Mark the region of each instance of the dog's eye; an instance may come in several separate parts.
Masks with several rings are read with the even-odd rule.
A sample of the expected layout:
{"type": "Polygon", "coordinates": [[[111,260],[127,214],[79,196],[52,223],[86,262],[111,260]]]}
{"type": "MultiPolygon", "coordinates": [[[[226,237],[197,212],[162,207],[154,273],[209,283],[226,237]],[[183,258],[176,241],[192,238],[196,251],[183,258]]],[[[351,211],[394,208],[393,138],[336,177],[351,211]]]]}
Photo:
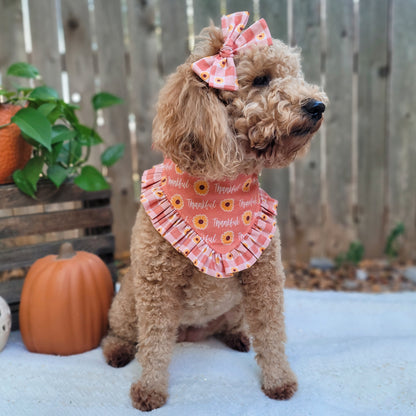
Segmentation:
{"type": "Polygon", "coordinates": [[[269,84],[271,79],[270,78],[268,75],[262,75],[264,76],[259,76],[254,79],[252,83],[253,86],[259,86],[257,87],[268,86],[269,84]]]}

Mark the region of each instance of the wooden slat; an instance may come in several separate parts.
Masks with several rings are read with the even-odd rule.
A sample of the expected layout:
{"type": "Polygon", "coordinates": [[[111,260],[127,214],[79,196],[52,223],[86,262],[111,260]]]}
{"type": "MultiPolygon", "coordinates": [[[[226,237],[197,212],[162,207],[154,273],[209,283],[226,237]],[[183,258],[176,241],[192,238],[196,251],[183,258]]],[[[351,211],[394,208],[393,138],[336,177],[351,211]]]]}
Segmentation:
{"type": "Polygon", "coordinates": [[[229,14],[242,11],[248,11],[250,15],[250,16],[247,27],[254,21],[254,7],[253,0],[227,0],[226,3],[226,13],[229,14]]]}
{"type": "Polygon", "coordinates": [[[0,0],[0,67],[0,73],[2,76],[0,84],[5,88],[9,88],[12,87],[12,80],[6,77],[5,76],[7,69],[12,63],[26,60],[26,55],[24,46],[23,29],[21,6],[21,1],[0,0]]]}
{"type": "MultiPolygon", "coordinates": [[[[62,19],[65,41],[65,63],[69,81],[69,92],[71,100],[74,94],[79,94],[81,100],[74,103],[80,106],[80,110],[77,113],[81,122],[89,126],[93,126],[95,114],[91,105],[91,98],[95,93],[93,55],[91,49],[92,42],[89,17],[88,2],[84,0],[61,1],[62,19]]],[[[90,164],[96,166],[100,166],[100,159],[97,147],[94,147],[90,157],[90,164]]]]}
{"type": "Polygon", "coordinates": [[[151,151],[152,133],[152,123],[155,113],[155,106],[161,83],[161,77],[158,68],[158,53],[155,18],[155,6],[154,1],[145,2],[138,0],[128,0],[128,22],[130,65],[130,80],[131,84],[130,95],[130,106],[136,120],[136,130],[137,148],[135,144],[133,150],[138,153],[138,170],[139,174],[161,161],[162,156],[159,152],[151,151]]]}
{"type": "Polygon", "coordinates": [[[210,25],[212,20],[215,26],[220,26],[221,16],[221,0],[213,0],[208,2],[205,0],[193,0],[194,16],[194,33],[197,37],[202,29],[210,25]]]}
{"type": "MultiPolygon", "coordinates": [[[[322,236],[321,183],[321,132],[317,133],[312,140],[309,152],[306,156],[295,162],[295,180],[294,189],[291,189],[291,218],[293,222],[297,257],[308,258],[321,252],[323,240],[322,236]]],[[[320,0],[293,0],[293,42],[302,48],[302,65],[306,81],[317,85],[321,85],[321,40],[320,17],[320,0]]]]}
{"type": "Polygon", "coordinates": [[[358,98],[359,102],[358,143],[359,154],[358,163],[358,219],[359,239],[364,245],[367,256],[379,256],[383,250],[385,231],[385,177],[384,173],[386,168],[386,130],[387,104],[388,100],[387,91],[389,72],[388,41],[389,7],[389,0],[368,0],[360,3],[360,43],[358,65],[359,85],[358,98]]]}
{"type": "Polygon", "coordinates": [[[346,0],[341,2],[327,2],[326,17],[327,15],[326,30],[327,47],[326,60],[326,82],[325,89],[330,92],[330,102],[325,114],[326,136],[326,181],[328,192],[328,206],[325,219],[326,249],[327,255],[334,257],[348,248],[350,242],[355,240],[355,228],[353,222],[353,204],[352,163],[352,98],[354,43],[354,19],[353,0],[346,0]]]}
{"type": "Polygon", "coordinates": [[[53,184],[47,181],[38,183],[38,188],[37,199],[34,199],[20,192],[14,184],[6,185],[0,185],[0,209],[24,207],[35,205],[73,201],[79,201],[99,199],[109,199],[111,195],[111,190],[106,190],[94,192],[88,192],[84,191],[75,185],[69,182],[64,183],[57,191],[56,187],[53,184]]]}
{"type": "Polygon", "coordinates": [[[163,50],[161,58],[162,66],[162,72],[164,76],[174,72],[177,66],[183,64],[189,54],[188,39],[188,32],[186,8],[186,0],[175,0],[174,2],[170,0],[159,0],[161,28],[162,32],[162,50],[163,50]]]}
{"type": "Polygon", "coordinates": [[[61,61],[58,46],[58,36],[57,21],[56,0],[38,0],[35,2],[32,1],[28,2],[29,6],[30,21],[33,51],[32,52],[32,62],[39,70],[44,80],[45,84],[54,88],[61,94],[62,92],[61,69],[61,61]]]}
{"type": "Polygon", "coordinates": [[[130,152],[130,133],[128,127],[128,98],[126,80],[126,73],[124,43],[121,14],[121,5],[119,0],[114,0],[110,2],[102,0],[96,0],[94,12],[97,23],[96,28],[96,35],[98,47],[98,65],[101,90],[110,92],[122,98],[125,103],[103,110],[105,124],[99,130],[107,145],[112,145],[124,143],[126,148],[124,157],[109,169],[109,176],[112,180],[112,208],[114,215],[114,232],[116,237],[117,251],[122,252],[128,250],[130,245],[130,234],[134,221],[137,209],[134,197],[134,188],[132,182],[132,170],[130,152]]]}
{"type": "MultiPolygon", "coordinates": [[[[11,270],[17,268],[27,267],[31,265],[38,259],[50,254],[57,254],[63,241],[50,242],[7,249],[0,250],[0,271],[11,270]]],[[[114,252],[114,245],[115,243],[113,234],[108,233],[101,235],[89,236],[65,240],[70,242],[76,251],[84,250],[96,254],[104,259],[111,258],[114,252]]],[[[0,282],[0,297],[4,286],[2,286],[8,282],[0,282]]]]}
{"type": "Polygon", "coordinates": [[[0,238],[8,238],[17,236],[43,234],[51,232],[107,226],[112,224],[112,215],[110,207],[80,209],[18,216],[0,218],[0,238]]]}
{"type": "Polygon", "coordinates": [[[414,1],[410,0],[393,0],[391,52],[392,53],[389,110],[390,118],[388,144],[388,176],[389,204],[390,212],[387,233],[399,222],[403,222],[405,226],[405,236],[402,246],[401,256],[408,259],[415,259],[416,247],[416,110],[416,47],[415,36],[416,6],[414,1]]]}
{"type": "Polygon", "coordinates": [[[269,27],[271,34],[273,38],[281,40],[286,43],[288,43],[288,23],[287,25],[288,17],[287,0],[260,0],[260,17],[265,19],[269,27]]]}

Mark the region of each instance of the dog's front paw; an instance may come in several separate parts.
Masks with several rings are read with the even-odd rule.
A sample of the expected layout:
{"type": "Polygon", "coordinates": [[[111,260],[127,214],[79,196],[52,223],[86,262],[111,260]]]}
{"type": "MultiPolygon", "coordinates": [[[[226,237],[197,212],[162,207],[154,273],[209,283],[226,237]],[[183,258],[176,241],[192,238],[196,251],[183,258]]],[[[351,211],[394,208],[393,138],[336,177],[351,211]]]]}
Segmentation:
{"type": "Polygon", "coordinates": [[[137,409],[144,411],[150,411],[157,408],[161,407],[166,402],[167,398],[167,394],[153,390],[149,390],[143,387],[140,381],[139,381],[131,385],[130,394],[132,401],[133,406],[137,409]]]}
{"type": "Polygon", "coordinates": [[[294,382],[290,382],[281,386],[279,386],[268,388],[262,387],[263,392],[269,397],[275,400],[287,400],[291,398],[297,390],[298,386],[297,382],[295,380],[294,382]]]}

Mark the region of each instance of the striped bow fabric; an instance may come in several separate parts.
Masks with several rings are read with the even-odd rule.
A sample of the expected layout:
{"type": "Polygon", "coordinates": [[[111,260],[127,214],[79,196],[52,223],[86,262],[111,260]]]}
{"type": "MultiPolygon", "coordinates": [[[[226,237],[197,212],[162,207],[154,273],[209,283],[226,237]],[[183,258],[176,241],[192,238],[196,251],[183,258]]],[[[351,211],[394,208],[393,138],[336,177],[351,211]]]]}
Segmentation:
{"type": "Polygon", "coordinates": [[[225,40],[223,46],[218,54],[200,59],[192,64],[193,71],[203,80],[208,83],[210,87],[232,91],[237,90],[239,86],[236,74],[236,70],[233,57],[242,49],[253,44],[262,45],[272,45],[272,38],[265,19],[260,19],[247,29],[243,31],[249,19],[249,13],[246,11],[239,12],[222,17],[221,22],[223,35],[225,40]]]}

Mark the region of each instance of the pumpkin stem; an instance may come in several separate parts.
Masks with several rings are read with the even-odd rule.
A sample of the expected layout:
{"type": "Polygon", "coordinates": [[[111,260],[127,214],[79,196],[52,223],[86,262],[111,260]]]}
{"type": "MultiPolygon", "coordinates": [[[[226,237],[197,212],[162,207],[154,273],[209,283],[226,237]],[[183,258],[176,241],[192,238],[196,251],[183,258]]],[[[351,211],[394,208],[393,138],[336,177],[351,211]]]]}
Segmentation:
{"type": "Polygon", "coordinates": [[[67,259],[74,257],[76,254],[76,253],[71,243],[69,242],[65,242],[60,246],[59,253],[56,260],[67,259]]]}

